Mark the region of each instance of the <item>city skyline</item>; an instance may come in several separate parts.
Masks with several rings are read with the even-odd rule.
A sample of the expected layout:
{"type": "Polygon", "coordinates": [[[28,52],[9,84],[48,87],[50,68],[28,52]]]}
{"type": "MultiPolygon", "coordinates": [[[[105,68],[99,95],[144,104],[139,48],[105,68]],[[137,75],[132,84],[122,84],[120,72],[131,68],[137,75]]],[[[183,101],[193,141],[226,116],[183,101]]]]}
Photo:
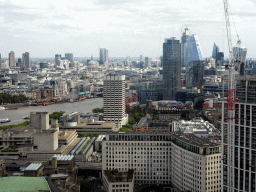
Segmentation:
{"type": "MultiPolygon", "coordinates": [[[[220,51],[224,51],[226,56],[228,55],[224,14],[222,0],[217,0],[213,2],[207,2],[200,0],[196,2],[178,1],[167,2],[163,1],[154,2],[148,1],[132,1],[128,2],[110,1],[76,1],[71,3],[54,1],[35,2],[31,1],[21,2],[15,0],[6,2],[2,1],[0,20],[2,25],[0,41],[2,45],[0,51],[3,57],[7,57],[10,51],[14,51],[16,55],[21,55],[27,50],[32,57],[51,57],[58,53],[73,53],[78,57],[88,56],[92,54],[96,56],[99,54],[99,47],[106,47],[111,53],[111,57],[118,57],[147,55],[151,57],[159,57],[162,52],[162,44],[165,38],[175,37],[180,40],[182,34],[181,29],[187,25],[191,34],[198,34],[205,57],[211,57],[213,42],[220,46],[220,51]]],[[[242,41],[242,45],[248,49],[248,58],[255,57],[253,51],[253,46],[256,42],[252,35],[248,34],[248,26],[253,32],[255,27],[249,24],[256,19],[254,11],[256,4],[251,0],[245,0],[242,4],[236,0],[230,4],[237,30],[242,41]]],[[[235,45],[236,39],[235,30],[231,22],[232,28],[233,45],[235,45]]]]}

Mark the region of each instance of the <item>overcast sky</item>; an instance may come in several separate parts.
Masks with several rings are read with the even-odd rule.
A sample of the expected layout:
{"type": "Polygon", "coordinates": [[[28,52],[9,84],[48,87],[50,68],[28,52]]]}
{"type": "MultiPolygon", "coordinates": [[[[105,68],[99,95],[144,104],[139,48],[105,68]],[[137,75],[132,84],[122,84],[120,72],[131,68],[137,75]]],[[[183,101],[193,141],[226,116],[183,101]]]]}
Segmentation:
{"type": "MultiPolygon", "coordinates": [[[[21,56],[22,53],[28,51],[32,57],[54,57],[55,54],[74,53],[75,57],[86,57],[92,54],[97,58],[99,55],[99,47],[109,49],[109,57],[123,57],[128,56],[135,57],[141,55],[146,56],[159,57],[162,53],[162,46],[164,38],[177,37],[179,40],[181,36],[181,30],[187,25],[190,30],[190,34],[198,34],[202,49],[205,57],[211,56],[214,41],[227,56],[227,42],[223,4],[223,0],[124,0],[46,0],[42,1],[32,0],[0,0],[0,52],[3,57],[7,57],[10,51],[14,51],[16,58],[21,56]]],[[[256,0],[230,0],[230,5],[232,10],[234,21],[243,46],[248,49],[248,57],[255,57],[256,33],[256,0]]],[[[234,44],[237,42],[236,33],[232,19],[231,17],[232,38],[234,44]]]]}

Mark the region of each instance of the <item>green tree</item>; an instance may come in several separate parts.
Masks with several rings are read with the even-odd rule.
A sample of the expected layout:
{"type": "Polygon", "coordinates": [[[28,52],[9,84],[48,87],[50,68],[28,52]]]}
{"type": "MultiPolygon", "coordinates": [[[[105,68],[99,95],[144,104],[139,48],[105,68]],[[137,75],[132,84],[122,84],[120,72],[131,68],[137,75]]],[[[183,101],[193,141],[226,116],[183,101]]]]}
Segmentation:
{"type": "Polygon", "coordinates": [[[132,125],[136,123],[135,119],[134,118],[130,118],[128,122],[128,124],[132,125]]]}
{"type": "Polygon", "coordinates": [[[54,113],[50,114],[49,118],[52,119],[58,119],[65,113],[63,112],[52,112],[54,113]]]}
{"type": "Polygon", "coordinates": [[[104,112],[104,108],[95,108],[91,111],[94,113],[103,113],[104,112]]]}
{"type": "Polygon", "coordinates": [[[195,115],[195,111],[191,108],[189,108],[187,109],[182,111],[181,116],[181,118],[186,118],[184,119],[189,118],[190,118],[190,117],[195,115]]]}

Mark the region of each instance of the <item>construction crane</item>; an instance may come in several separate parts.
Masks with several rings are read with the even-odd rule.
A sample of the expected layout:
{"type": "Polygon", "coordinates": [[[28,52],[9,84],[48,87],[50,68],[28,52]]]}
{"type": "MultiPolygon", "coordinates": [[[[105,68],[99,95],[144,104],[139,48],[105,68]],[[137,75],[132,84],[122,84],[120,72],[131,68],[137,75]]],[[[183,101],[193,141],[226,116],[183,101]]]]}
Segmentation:
{"type": "MultiPolygon", "coordinates": [[[[228,68],[229,72],[228,80],[227,101],[227,108],[228,114],[227,121],[227,125],[226,129],[225,126],[222,127],[223,135],[222,141],[223,145],[222,146],[225,157],[227,166],[227,191],[233,191],[234,187],[234,178],[235,180],[234,173],[234,148],[235,130],[234,132],[235,124],[235,110],[236,94],[234,73],[236,65],[236,63],[233,50],[232,43],[230,24],[229,15],[230,17],[229,11],[229,7],[228,0],[223,0],[226,24],[227,35],[229,51],[229,62],[227,66],[226,67],[228,68]],[[225,137],[225,133],[226,131],[226,135],[225,137]]],[[[240,47],[241,42],[238,35],[237,34],[238,39],[237,44],[240,47]]]]}

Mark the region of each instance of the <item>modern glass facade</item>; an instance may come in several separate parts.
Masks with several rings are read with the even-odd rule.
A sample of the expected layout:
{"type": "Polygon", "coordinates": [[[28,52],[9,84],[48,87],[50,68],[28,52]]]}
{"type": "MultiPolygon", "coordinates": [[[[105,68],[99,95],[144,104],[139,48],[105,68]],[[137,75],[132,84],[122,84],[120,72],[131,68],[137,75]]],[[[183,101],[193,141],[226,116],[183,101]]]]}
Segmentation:
{"type": "Polygon", "coordinates": [[[202,60],[204,59],[201,46],[199,40],[198,35],[194,34],[192,35],[188,38],[187,53],[187,59],[186,66],[192,61],[202,60]]]}
{"type": "Polygon", "coordinates": [[[212,58],[216,59],[217,57],[218,52],[220,51],[218,46],[214,43],[213,47],[212,58]]]}
{"type": "Polygon", "coordinates": [[[190,88],[193,87],[202,88],[203,84],[203,77],[205,61],[192,61],[188,64],[186,72],[186,87],[190,88]]]}
{"type": "Polygon", "coordinates": [[[181,46],[180,41],[173,37],[174,38],[166,39],[163,45],[163,70],[164,90],[164,94],[163,96],[165,100],[175,100],[176,93],[180,90],[181,84],[181,46]]]}
{"type": "Polygon", "coordinates": [[[182,35],[181,40],[181,66],[184,67],[186,66],[187,54],[187,48],[188,42],[187,44],[189,36],[189,32],[188,28],[185,28],[185,30],[182,35]]]}

